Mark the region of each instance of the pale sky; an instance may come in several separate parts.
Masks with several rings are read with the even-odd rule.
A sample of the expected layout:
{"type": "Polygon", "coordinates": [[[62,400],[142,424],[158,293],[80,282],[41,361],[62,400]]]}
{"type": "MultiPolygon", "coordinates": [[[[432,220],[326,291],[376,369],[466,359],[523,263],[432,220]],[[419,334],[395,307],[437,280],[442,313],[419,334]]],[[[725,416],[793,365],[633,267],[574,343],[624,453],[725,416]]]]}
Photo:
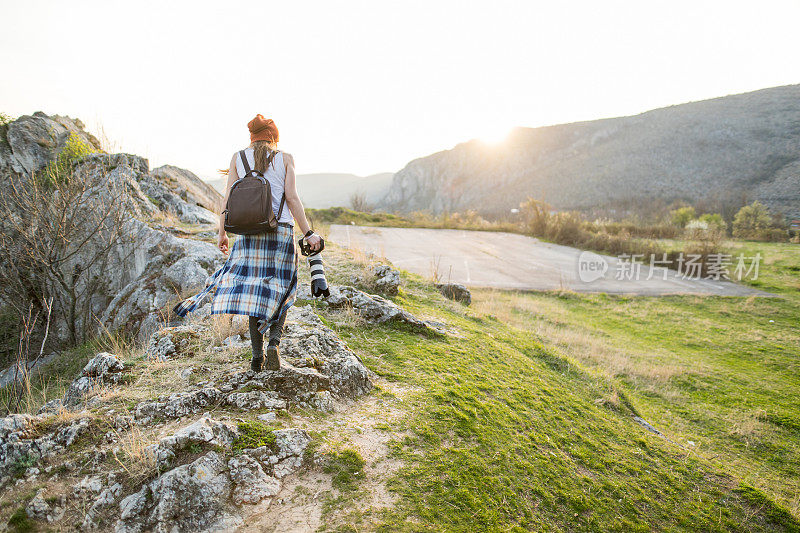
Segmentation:
{"type": "Polygon", "coordinates": [[[294,154],[298,172],[349,172],[361,175],[400,170],[408,161],[473,138],[500,139],[512,126],[537,126],[633,114],[657,107],[800,82],[798,31],[800,1],[521,1],[289,1],[283,2],[81,1],[0,0],[0,110],[14,117],[36,111],[79,117],[95,132],[100,124],[121,150],[149,157],[152,167],[167,163],[190,169],[204,178],[216,178],[215,169],[227,167],[232,153],[249,143],[246,124],[257,112],[274,119],[281,132],[280,148],[294,154]]]}

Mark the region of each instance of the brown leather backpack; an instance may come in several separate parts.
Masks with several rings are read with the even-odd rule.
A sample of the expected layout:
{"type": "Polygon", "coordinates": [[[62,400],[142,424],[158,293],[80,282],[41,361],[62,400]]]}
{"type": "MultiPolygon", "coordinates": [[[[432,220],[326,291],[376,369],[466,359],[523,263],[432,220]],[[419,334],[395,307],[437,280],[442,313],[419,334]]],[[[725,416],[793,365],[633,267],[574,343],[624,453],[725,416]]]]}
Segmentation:
{"type": "MultiPolygon", "coordinates": [[[[277,228],[285,200],[285,193],[281,199],[278,214],[273,213],[271,188],[269,182],[262,173],[250,168],[245,152],[243,149],[239,153],[245,171],[245,175],[236,180],[231,187],[224,213],[225,217],[224,228],[226,232],[243,235],[263,233],[273,231],[277,228]]],[[[277,152],[273,150],[268,159],[267,164],[268,168],[277,152]]]]}

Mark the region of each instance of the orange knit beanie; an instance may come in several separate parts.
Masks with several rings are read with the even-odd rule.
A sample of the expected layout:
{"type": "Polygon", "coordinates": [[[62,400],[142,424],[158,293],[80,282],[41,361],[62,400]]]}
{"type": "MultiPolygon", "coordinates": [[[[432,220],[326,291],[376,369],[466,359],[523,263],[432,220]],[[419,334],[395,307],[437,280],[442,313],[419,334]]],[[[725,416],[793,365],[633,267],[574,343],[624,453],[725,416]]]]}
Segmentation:
{"type": "Polygon", "coordinates": [[[266,141],[272,143],[277,143],[279,140],[279,133],[277,127],[272,119],[266,119],[260,114],[259,114],[247,124],[250,134],[250,138],[251,142],[260,141],[266,141]]]}

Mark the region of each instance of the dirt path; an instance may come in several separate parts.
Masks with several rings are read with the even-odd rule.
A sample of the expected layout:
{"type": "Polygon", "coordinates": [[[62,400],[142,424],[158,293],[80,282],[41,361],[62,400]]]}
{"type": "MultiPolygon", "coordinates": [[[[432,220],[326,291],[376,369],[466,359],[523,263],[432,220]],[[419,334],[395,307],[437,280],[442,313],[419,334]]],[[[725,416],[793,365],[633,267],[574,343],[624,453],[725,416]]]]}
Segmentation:
{"type": "Polygon", "coordinates": [[[309,416],[294,416],[292,426],[303,427],[320,435],[324,442],[319,452],[339,448],[352,448],[357,450],[365,460],[364,477],[359,484],[359,488],[355,493],[340,494],[332,485],[331,476],[323,473],[320,468],[312,468],[286,479],[282,489],[275,499],[265,501],[253,507],[239,531],[284,532],[315,532],[323,525],[331,529],[347,520],[348,514],[355,513],[367,520],[372,512],[392,506],[397,498],[386,489],[386,482],[402,464],[389,457],[388,443],[399,435],[388,429],[404,411],[403,402],[409,391],[379,378],[376,382],[378,390],[356,401],[338,405],[335,412],[322,419],[309,416]]]}
{"type": "Polygon", "coordinates": [[[729,296],[769,296],[769,294],[737,283],[705,279],[684,279],[676,271],[642,265],[637,273],[627,268],[616,258],[582,251],[575,248],[543,242],[531,237],[511,233],[411,228],[396,228],[331,225],[329,238],[340,245],[385,257],[398,267],[430,278],[435,270],[441,280],[462,283],[468,286],[526,290],[571,290],[579,292],[600,292],[643,295],[694,294],[729,296]]]}

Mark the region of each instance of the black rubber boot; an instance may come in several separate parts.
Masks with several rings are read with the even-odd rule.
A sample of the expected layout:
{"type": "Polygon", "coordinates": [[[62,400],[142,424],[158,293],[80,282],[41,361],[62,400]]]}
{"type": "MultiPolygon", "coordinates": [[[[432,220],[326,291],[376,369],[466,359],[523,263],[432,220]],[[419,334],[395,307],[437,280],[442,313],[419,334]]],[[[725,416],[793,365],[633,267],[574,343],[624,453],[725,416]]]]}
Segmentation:
{"type": "Polygon", "coordinates": [[[266,370],[272,371],[276,371],[280,369],[279,349],[277,345],[269,345],[267,348],[266,358],[266,362],[264,368],[266,370]]]}
{"type": "Polygon", "coordinates": [[[263,349],[263,336],[259,331],[257,327],[259,318],[251,316],[249,320],[249,326],[252,350],[251,370],[257,373],[263,371],[264,358],[263,349]]]}

